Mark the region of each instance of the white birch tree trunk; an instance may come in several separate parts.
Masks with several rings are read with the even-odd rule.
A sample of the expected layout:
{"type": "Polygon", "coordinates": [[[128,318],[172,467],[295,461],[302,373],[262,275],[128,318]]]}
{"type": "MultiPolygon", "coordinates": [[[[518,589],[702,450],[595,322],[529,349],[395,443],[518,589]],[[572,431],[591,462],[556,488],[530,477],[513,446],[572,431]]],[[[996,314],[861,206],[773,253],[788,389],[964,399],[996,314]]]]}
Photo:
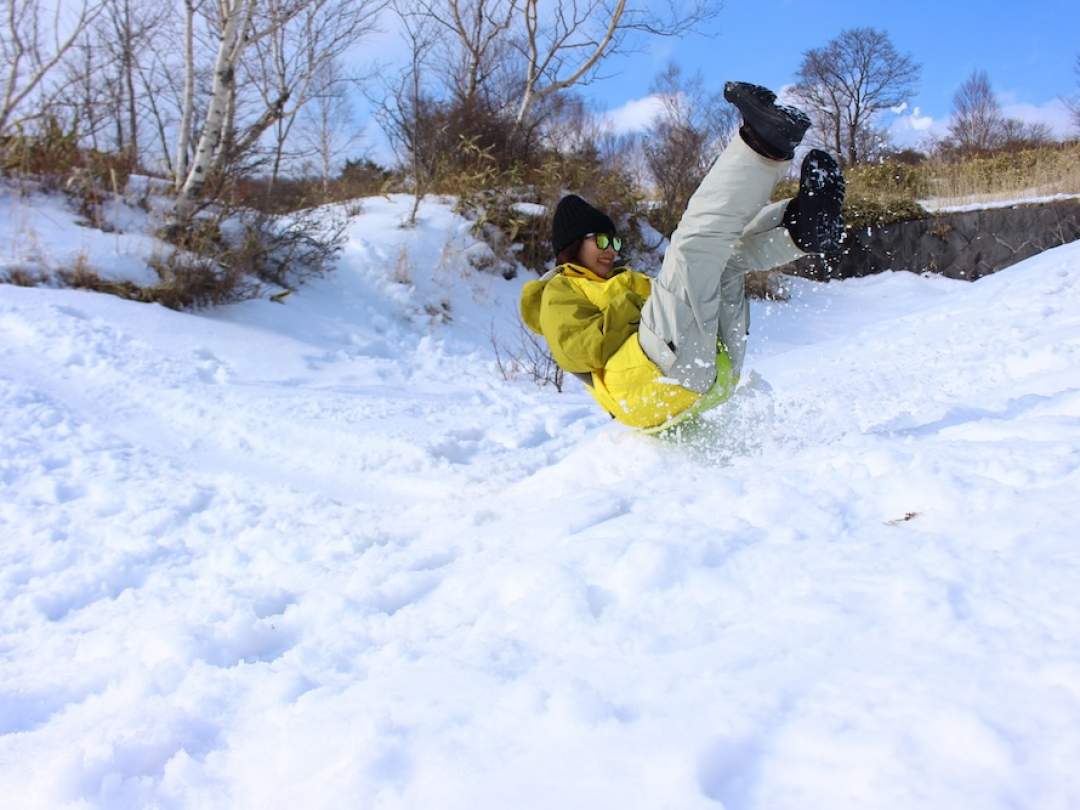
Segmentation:
{"type": "Polygon", "coordinates": [[[305,6],[305,0],[294,0],[270,4],[260,15],[261,30],[255,30],[256,11],[267,4],[267,0],[218,0],[220,39],[214,65],[212,86],[205,119],[190,167],[184,176],[178,170],[177,178],[183,177],[173,212],[174,223],[180,224],[189,219],[195,208],[195,204],[209,177],[223,169],[227,161],[233,158],[233,153],[253,146],[259,135],[283,114],[283,108],[288,99],[287,94],[268,106],[265,112],[246,132],[234,149],[229,148],[236,109],[238,68],[245,49],[289,22],[305,6]]]}
{"type": "Polygon", "coordinates": [[[205,121],[190,169],[179,193],[174,211],[177,220],[188,219],[194,208],[194,203],[215,166],[215,155],[219,160],[222,154],[220,147],[223,138],[229,106],[236,79],[236,68],[245,43],[245,38],[256,0],[220,0],[222,31],[214,68],[212,88],[205,121]]]}
{"type": "Polygon", "coordinates": [[[195,0],[185,0],[184,60],[185,70],[182,103],[182,113],[177,142],[177,150],[174,175],[174,189],[179,192],[187,178],[189,167],[189,154],[194,101],[194,79],[195,73],[193,39],[194,31],[195,0]]]}
{"type": "Polygon", "coordinates": [[[225,109],[220,136],[211,155],[211,166],[216,167],[222,166],[227,162],[230,146],[235,125],[237,97],[237,89],[235,77],[226,87],[226,96],[225,109]]]}

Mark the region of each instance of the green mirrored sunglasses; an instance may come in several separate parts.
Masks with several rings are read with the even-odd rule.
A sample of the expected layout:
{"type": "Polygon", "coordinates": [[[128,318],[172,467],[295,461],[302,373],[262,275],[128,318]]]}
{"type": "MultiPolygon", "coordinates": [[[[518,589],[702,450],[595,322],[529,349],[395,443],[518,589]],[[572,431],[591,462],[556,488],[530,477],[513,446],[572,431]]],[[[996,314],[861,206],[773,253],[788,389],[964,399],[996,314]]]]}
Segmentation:
{"type": "Polygon", "coordinates": [[[597,248],[601,250],[606,250],[610,245],[616,253],[620,251],[622,243],[621,238],[605,233],[591,233],[584,236],[594,238],[597,248]]]}

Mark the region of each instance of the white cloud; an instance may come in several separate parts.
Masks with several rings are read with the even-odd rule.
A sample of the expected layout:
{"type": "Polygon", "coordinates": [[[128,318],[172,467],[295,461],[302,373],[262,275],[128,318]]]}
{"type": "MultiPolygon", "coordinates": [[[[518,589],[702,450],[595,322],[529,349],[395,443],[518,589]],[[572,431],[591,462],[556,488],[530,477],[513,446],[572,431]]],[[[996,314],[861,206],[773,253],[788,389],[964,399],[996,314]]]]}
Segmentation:
{"type": "MultiPolygon", "coordinates": [[[[1054,137],[1068,137],[1074,135],[1074,124],[1069,110],[1059,98],[1040,104],[1019,101],[1015,93],[998,93],[1002,115],[1029,123],[1042,123],[1049,126],[1054,137]]],[[[923,114],[921,108],[915,107],[904,115],[900,115],[887,126],[893,141],[898,147],[925,147],[930,140],[947,135],[950,117],[938,118],[923,114]]]]}
{"type": "MultiPolygon", "coordinates": [[[[943,121],[939,121],[930,115],[924,115],[920,107],[916,106],[906,115],[900,115],[893,121],[887,127],[894,144],[900,147],[926,147],[926,141],[944,134],[947,124],[943,121]]],[[[908,110],[905,103],[901,112],[908,110]]]]}
{"type": "Polygon", "coordinates": [[[1062,100],[1056,99],[1040,104],[1015,101],[1015,94],[1001,94],[1002,106],[1002,112],[1006,117],[1015,118],[1028,123],[1041,123],[1047,125],[1055,137],[1063,138],[1074,135],[1074,123],[1070,112],[1062,100]]]}
{"type": "Polygon", "coordinates": [[[636,132],[646,129],[663,110],[663,102],[661,96],[653,94],[642,98],[632,100],[613,110],[608,111],[601,116],[601,124],[607,129],[619,134],[636,132]]]}
{"type": "Polygon", "coordinates": [[[915,107],[910,115],[907,119],[910,125],[913,130],[922,132],[930,130],[933,126],[934,120],[932,116],[924,116],[920,114],[921,111],[919,107],[915,107]]]}

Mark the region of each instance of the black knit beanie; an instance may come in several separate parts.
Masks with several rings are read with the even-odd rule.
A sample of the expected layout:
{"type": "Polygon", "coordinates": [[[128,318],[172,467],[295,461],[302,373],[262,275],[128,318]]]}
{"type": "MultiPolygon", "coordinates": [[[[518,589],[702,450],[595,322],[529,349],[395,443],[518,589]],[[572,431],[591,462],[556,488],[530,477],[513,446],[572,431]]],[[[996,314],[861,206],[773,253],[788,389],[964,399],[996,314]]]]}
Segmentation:
{"type": "Polygon", "coordinates": [[[590,233],[601,233],[616,234],[614,222],[608,216],[592,206],[579,196],[571,194],[563,197],[558,204],[554,214],[552,226],[552,247],[556,255],[576,240],[590,233]]]}

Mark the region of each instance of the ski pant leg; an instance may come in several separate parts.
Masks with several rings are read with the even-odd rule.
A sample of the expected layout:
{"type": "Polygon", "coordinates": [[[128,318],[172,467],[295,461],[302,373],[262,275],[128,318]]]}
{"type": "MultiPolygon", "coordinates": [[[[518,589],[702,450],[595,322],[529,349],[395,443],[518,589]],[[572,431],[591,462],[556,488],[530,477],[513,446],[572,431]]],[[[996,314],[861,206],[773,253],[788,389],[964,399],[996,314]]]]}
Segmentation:
{"type": "Polygon", "coordinates": [[[806,254],[793,243],[788,230],[781,225],[788,199],[764,207],[746,227],[724,269],[721,282],[718,336],[729,354],[734,375],[738,378],[745,354],[749,322],[748,304],[745,293],[745,277],[748,272],[766,270],[786,264],[806,254]]]}
{"type": "Polygon", "coordinates": [[[715,382],[724,271],[748,225],[762,212],[774,186],[791,162],[767,160],[749,148],[738,136],[723,151],[691,198],[677,228],[641,315],[638,339],[645,354],[669,377],[688,389],[704,393],[715,382]]]}

